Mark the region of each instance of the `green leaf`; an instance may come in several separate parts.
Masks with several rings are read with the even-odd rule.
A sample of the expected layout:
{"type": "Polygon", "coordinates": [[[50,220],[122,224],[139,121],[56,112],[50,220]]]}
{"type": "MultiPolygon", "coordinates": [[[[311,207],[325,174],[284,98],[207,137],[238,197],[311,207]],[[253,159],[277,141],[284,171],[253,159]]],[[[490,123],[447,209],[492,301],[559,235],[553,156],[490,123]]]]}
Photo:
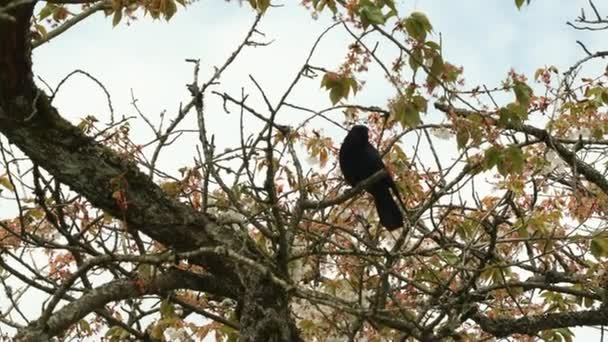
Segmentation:
{"type": "Polygon", "coordinates": [[[392,114],[396,120],[400,122],[403,127],[415,127],[421,122],[420,113],[416,108],[416,106],[405,98],[402,98],[393,104],[392,109],[392,114]]]}
{"type": "Polygon", "coordinates": [[[48,3],[40,10],[39,15],[39,19],[42,20],[46,18],[52,14],[57,6],[51,3],[48,3]]]}
{"type": "Polygon", "coordinates": [[[437,85],[440,77],[443,72],[444,67],[444,63],[442,57],[439,55],[433,56],[432,63],[430,68],[430,72],[427,78],[427,84],[431,92],[437,85]]]}
{"type": "Polygon", "coordinates": [[[111,0],[111,9],[115,11],[121,9],[123,7],[122,0],[111,0]]]}
{"type": "Polygon", "coordinates": [[[583,300],[583,304],[585,308],[589,308],[592,307],[594,303],[593,299],[586,297],[584,297],[583,300]]]}
{"type": "Polygon", "coordinates": [[[415,72],[421,65],[423,60],[422,51],[420,48],[414,48],[411,52],[411,53],[409,57],[409,62],[411,69],[415,72]]]}
{"type": "Polygon", "coordinates": [[[520,147],[516,145],[511,145],[502,152],[502,157],[498,160],[497,164],[497,168],[499,172],[502,176],[506,176],[509,174],[521,174],[523,171],[525,163],[525,157],[520,147]]]}
{"type": "Polygon", "coordinates": [[[128,332],[121,327],[119,326],[113,326],[106,332],[105,337],[111,338],[108,340],[112,342],[117,341],[123,341],[126,337],[130,335],[129,332],[128,332]]]}
{"type": "Polygon", "coordinates": [[[27,210],[25,215],[27,216],[25,217],[31,218],[37,220],[39,220],[46,216],[43,210],[44,209],[38,208],[32,208],[34,209],[27,210]]]}
{"type": "Polygon", "coordinates": [[[337,7],[335,1],[336,0],[326,0],[327,6],[329,7],[333,14],[336,14],[337,12],[337,7]]]}
{"type": "Polygon", "coordinates": [[[92,330],[91,329],[90,324],[85,320],[83,319],[78,322],[78,326],[81,332],[83,332],[87,334],[90,334],[92,330]]]}
{"type": "Polygon", "coordinates": [[[516,81],[515,80],[513,89],[516,97],[517,102],[518,102],[526,107],[530,104],[531,96],[532,98],[533,93],[532,89],[525,83],[520,81],[516,81]]]}
{"type": "Polygon", "coordinates": [[[468,141],[469,141],[470,135],[468,129],[464,128],[461,128],[457,130],[456,138],[457,140],[457,146],[460,150],[461,149],[465,148],[468,141]]]}
{"type": "Polygon", "coordinates": [[[324,0],[318,1],[320,0],[316,0],[312,2],[313,6],[316,11],[321,12],[324,8],[326,5],[326,1],[324,0]]]}
{"type": "Polygon", "coordinates": [[[314,0],[312,3],[316,11],[321,12],[325,7],[325,6],[329,7],[333,14],[337,14],[337,7],[335,1],[336,0],[314,0]]]}
{"type": "Polygon", "coordinates": [[[443,70],[444,63],[442,58],[441,55],[437,55],[433,57],[432,63],[430,69],[431,75],[435,76],[435,77],[439,78],[443,70]]]}
{"type": "Polygon", "coordinates": [[[564,342],[571,342],[573,341],[574,333],[568,328],[558,328],[560,329],[555,329],[556,333],[556,334],[560,335],[564,342]]]}
{"type": "Polygon", "coordinates": [[[408,98],[410,98],[415,95],[414,94],[416,90],[416,86],[412,84],[410,84],[405,90],[405,94],[404,95],[408,98]]]}
{"type": "Polygon", "coordinates": [[[164,319],[176,317],[174,305],[171,302],[167,300],[163,300],[161,303],[160,308],[161,317],[164,319]]]}
{"type": "Polygon", "coordinates": [[[258,10],[261,13],[265,13],[271,3],[270,0],[257,0],[258,10]]]}
{"type": "Polygon", "coordinates": [[[591,87],[586,89],[585,92],[585,96],[594,99],[592,100],[595,104],[597,108],[604,104],[608,104],[608,89],[605,88],[600,86],[595,86],[597,87],[591,87]]]}
{"type": "Polygon", "coordinates": [[[602,91],[600,96],[604,104],[608,104],[608,90],[606,89],[603,90],[605,91],[602,91]]]}
{"type": "Polygon", "coordinates": [[[484,169],[488,170],[497,165],[502,157],[502,149],[496,146],[493,146],[484,152],[484,169]]]}
{"type": "Polygon", "coordinates": [[[592,255],[597,258],[599,259],[603,257],[608,256],[608,236],[602,235],[598,235],[591,240],[590,250],[592,255]]]}
{"type": "Polygon", "coordinates": [[[528,115],[527,108],[523,105],[517,102],[508,104],[506,107],[501,108],[499,112],[499,125],[504,126],[511,124],[518,126],[522,124],[526,120],[528,119],[528,115]]]}
{"type": "Polygon", "coordinates": [[[442,78],[447,82],[453,83],[457,81],[459,76],[461,72],[461,70],[455,66],[447,62],[444,62],[444,66],[443,71],[442,78]]]}
{"type": "Polygon", "coordinates": [[[333,85],[339,82],[337,80],[339,76],[337,73],[331,72],[327,72],[323,77],[321,81],[321,86],[327,88],[325,89],[329,89],[333,87],[333,85]]]}
{"type": "Polygon", "coordinates": [[[153,19],[158,19],[160,15],[160,12],[157,10],[152,10],[149,12],[150,14],[153,19]]]}
{"type": "Polygon", "coordinates": [[[353,78],[346,78],[347,82],[346,83],[346,87],[352,89],[354,95],[355,94],[356,94],[358,89],[358,85],[356,80],[353,78]]]}
{"type": "Polygon", "coordinates": [[[425,41],[425,45],[433,50],[438,51],[440,51],[440,45],[435,42],[431,41],[427,41],[426,43],[425,41]]]}
{"type": "Polygon", "coordinates": [[[405,106],[404,111],[403,122],[406,126],[413,127],[411,128],[418,126],[418,125],[421,121],[420,113],[413,105],[409,104],[405,106]]]}
{"type": "Polygon", "coordinates": [[[330,99],[332,103],[332,105],[334,105],[339,102],[342,98],[344,93],[344,90],[341,85],[336,85],[335,87],[331,88],[330,93],[330,99]]]}
{"type": "Polygon", "coordinates": [[[165,0],[166,2],[166,6],[164,12],[164,17],[166,21],[169,21],[177,11],[177,6],[175,1],[173,0],[165,0]]]}
{"type": "Polygon", "coordinates": [[[417,95],[412,97],[412,102],[414,106],[414,107],[417,111],[426,113],[427,112],[428,102],[423,96],[417,95]]]}
{"type": "Polygon", "coordinates": [[[48,33],[47,32],[46,28],[44,26],[37,24],[34,25],[34,26],[39,33],[40,33],[41,37],[46,37],[48,33]]]}
{"type": "Polygon", "coordinates": [[[113,17],[112,22],[113,27],[117,26],[121,20],[122,18],[122,9],[117,9],[119,10],[115,10],[114,13],[113,17]]]}
{"type": "Polygon", "coordinates": [[[599,140],[603,138],[604,134],[604,132],[601,127],[597,127],[597,126],[592,128],[592,133],[591,135],[593,139],[599,140]]]}
{"type": "Polygon", "coordinates": [[[432,26],[430,22],[424,13],[418,12],[413,12],[409,17],[404,20],[404,24],[406,31],[409,35],[415,39],[423,42],[426,38],[427,33],[432,32],[432,26]]]}
{"type": "Polygon", "coordinates": [[[351,89],[355,94],[357,90],[357,83],[355,79],[344,75],[340,75],[332,72],[327,72],[324,76],[321,82],[321,87],[325,87],[326,89],[330,91],[330,99],[333,105],[339,102],[341,99],[346,98],[350,95],[351,89]]]}
{"type": "Polygon", "coordinates": [[[257,10],[260,13],[265,13],[265,12],[270,5],[270,0],[249,0],[249,2],[252,8],[257,10]]]}
{"type": "Polygon", "coordinates": [[[419,125],[421,121],[420,113],[424,113],[427,111],[428,103],[427,99],[420,95],[414,95],[414,87],[410,87],[406,89],[405,95],[398,99],[394,102],[391,109],[393,117],[402,124],[403,127],[415,127],[419,125]]]}
{"type": "Polygon", "coordinates": [[[377,25],[381,25],[385,23],[386,19],[381,10],[381,9],[372,4],[368,4],[361,7],[359,13],[360,18],[363,26],[365,28],[371,24],[377,25]]]}
{"type": "Polygon", "coordinates": [[[523,172],[525,164],[525,156],[521,148],[516,145],[512,145],[506,149],[504,154],[504,158],[510,161],[511,165],[511,173],[521,174],[523,172]]]}
{"type": "Polygon", "coordinates": [[[499,162],[497,165],[497,169],[500,175],[503,175],[501,176],[506,177],[509,173],[509,172],[506,168],[506,164],[499,162]]]}
{"type": "Polygon", "coordinates": [[[15,189],[7,176],[2,176],[4,177],[0,177],[0,185],[5,188],[12,192],[15,192],[15,189]]]}
{"type": "Polygon", "coordinates": [[[519,10],[520,8],[521,10],[522,5],[523,7],[524,1],[528,5],[530,4],[531,0],[515,0],[515,4],[519,10]]]}

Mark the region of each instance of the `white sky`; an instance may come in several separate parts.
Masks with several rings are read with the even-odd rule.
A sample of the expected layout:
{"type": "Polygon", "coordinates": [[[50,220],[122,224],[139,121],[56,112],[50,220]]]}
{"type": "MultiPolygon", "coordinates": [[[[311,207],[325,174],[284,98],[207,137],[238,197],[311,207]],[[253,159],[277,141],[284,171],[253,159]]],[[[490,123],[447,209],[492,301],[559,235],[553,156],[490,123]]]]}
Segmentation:
{"type": "MultiPolygon", "coordinates": [[[[98,14],[51,42],[36,49],[34,55],[36,73],[54,86],[68,73],[77,68],[83,69],[101,80],[110,92],[117,114],[136,115],[130,104],[130,89],[134,90],[141,108],[153,121],[162,110],[167,110],[167,118],[174,117],[180,101],[187,102],[189,97],[184,84],[192,81],[192,65],[184,62],[184,58],[200,58],[202,62],[201,78],[206,81],[214,67],[221,64],[240,42],[253,19],[253,14],[246,1],[242,8],[234,1],[201,0],[185,10],[181,8],[169,23],[143,18],[129,26],[123,23],[112,29],[110,18],[98,14]]],[[[441,33],[445,59],[455,64],[464,66],[467,85],[485,84],[489,87],[497,85],[511,68],[531,76],[538,67],[554,64],[563,70],[585,54],[574,42],[579,38],[593,51],[601,48],[602,33],[591,34],[578,32],[565,25],[566,20],[573,20],[587,1],[557,0],[537,0],[519,12],[511,1],[467,0],[463,1],[418,0],[414,1],[399,1],[402,15],[416,9],[427,13],[437,33],[441,33]]],[[[259,27],[273,43],[269,47],[247,49],[223,76],[220,89],[238,97],[243,86],[251,99],[259,103],[260,98],[248,78],[249,73],[256,78],[275,102],[295,75],[315,39],[330,23],[328,13],[316,21],[295,1],[282,1],[283,7],[270,9],[259,27]]],[[[108,116],[104,93],[90,81],[77,75],[62,90],[55,102],[65,116],[74,120],[92,113],[102,121],[108,116]]],[[[334,69],[342,62],[346,46],[352,41],[339,27],[328,35],[313,58],[313,64],[334,69]]],[[[232,132],[237,132],[238,115],[225,115],[215,95],[208,95],[207,108],[212,131],[217,132],[216,140],[220,146],[231,143],[232,132]]],[[[296,89],[291,101],[319,109],[329,107],[328,95],[321,90],[318,80],[305,80],[296,89]]],[[[376,68],[368,74],[368,86],[356,100],[360,103],[386,105],[386,99],[394,94],[376,68]]],[[[160,159],[174,170],[191,161],[192,151],[182,146],[166,149],[160,159]]],[[[139,120],[133,126],[137,143],[146,143],[151,137],[149,129],[139,120]]],[[[304,118],[297,112],[282,112],[277,119],[281,122],[292,123],[304,118]]],[[[193,114],[181,128],[195,127],[193,114]]],[[[335,132],[339,140],[344,133],[332,127],[324,127],[331,133],[335,132]]]]}
{"type": "MultiPolygon", "coordinates": [[[[167,110],[166,119],[173,118],[181,101],[185,103],[190,99],[184,84],[192,82],[192,65],[183,61],[187,58],[201,58],[201,80],[207,80],[216,65],[220,65],[241,41],[253,20],[254,14],[246,2],[239,8],[238,1],[201,0],[186,9],[181,8],[169,23],[142,18],[128,27],[123,23],[112,29],[111,18],[104,18],[103,14],[95,15],[64,34],[34,51],[34,72],[53,86],[73,69],[83,69],[102,81],[111,95],[116,115],[137,115],[130,105],[130,88],[135,92],[141,109],[154,121],[162,110],[167,110]]],[[[446,0],[420,0],[416,1],[398,1],[402,16],[413,10],[425,12],[433,24],[436,34],[441,33],[445,59],[457,65],[463,65],[467,85],[485,84],[489,87],[497,86],[511,68],[532,78],[534,70],[545,65],[555,65],[562,71],[586,54],[574,42],[581,39],[592,52],[606,48],[606,32],[589,33],[576,31],[566,25],[566,21],[573,21],[588,1],[578,0],[533,0],[531,5],[518,12],[512,0],[491,1],[487,0],[450,1],[446,0]]],[[[238,97],[243,86],[259,105],[259,95],[248,78],[249,73],[256,77],[275,103],[298,71],[315,39],[331,23],[328,13],[316,21],[294,0],[282,0],[283,8],[270,8],[259,27],[273,43],[269,47],[247,48],[222,77],[222,85],[216,88],[238,97]]],[[[81,76],[77,76],[66,84],[54,103],[63,115],[76,123],[79,118],[92,114],[104,122],[109,118],[105,95],[95,84],[81,76]]],[[[236,107],[231,115],[224,114],[220,103],[209,94],[207,116],[220,148],[238,138],[238,112],[236,107]]],[[[346,48],[352,40],[339,28],[328,35],[313,58],[313,65],[335,68],[342,62],[346,48]]],[[[291,102],[318,109],[330,106],[327,94],[319,88],[320,79],[304,81],[297,87],[291,102]]],[[[367,88],[356,101],[384,106],[393,93],[376,69],[372,69],[368,78],[367,88]]],[[[174,174],[178,168],[192,163],[194,144],[179,144],[164,151],[161,157],[161,168],[174,174]]],[[[152,137],[148,128],[138,120],[132,124],[135,142],[144,144],[152,137]]],[[[284,110],[278,117],[278,122],[293,123],[303,120],[302,113],[284,110]]],[[[344,132],[321,122],[317,127],[323,127],[340,141],[344,132]]],[[[577,340],[600,336],[588,328],[578,332],[577,340]]],[[[196,128],[193,112],[180,128],[196,128]]],[[[608,5],[598,0],[597,4],[608,16],[608,5]]],[[[341,121],[340,113],[334,117],[341,121]]],[[[192,134],[193,143],[198,138],[192,134]]]]}

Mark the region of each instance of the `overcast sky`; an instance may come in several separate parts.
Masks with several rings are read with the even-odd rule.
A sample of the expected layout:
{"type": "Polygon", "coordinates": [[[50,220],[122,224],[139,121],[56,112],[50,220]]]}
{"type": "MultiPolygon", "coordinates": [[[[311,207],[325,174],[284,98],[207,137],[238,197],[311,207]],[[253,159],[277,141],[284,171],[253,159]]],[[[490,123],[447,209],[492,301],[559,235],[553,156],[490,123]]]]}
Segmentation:
{"type": "MultiPolygon", "coordinates": [[[[246,1],[241,8],[236,1],[200,0],[186,9],[180,8],[170,23],[143,18],[129,25],[122,23],[112,29],[111,20],[102,14],[95,15],[68,32],[33,51],[35,73],[53,86],[73,69],[82,69],[97,77],[109,91],[117,115],[135,115],[130,98],[131,88],[137,96],[141,108],[154,122],[165,109],[169,119],[175,115],[180,103],[190,100],[184,85],[192,81],[192,65],[183,61],[187,58],[201,58],[201,80],[207,80],[216,65],[220,65],[242,40],[255,16],[246,1]]],[[[555,65],[563,71],[585,54],[574,41],[582,40],[591,51],[606,49],[606,32],[593,33],[576,31],[566,25],[566,21],[573,21],[587,1],[577,0],[536,0],[519,12],[511,0],[491,1],[483,0],[449,1],[443,0],[398,1],[402,17],[414,10],[425,12],[434,26],[436,36],[441,33],[445,59],[455,64],[464,66],[464,75],[468,85],[486,84],[489,88],[498,84],[512,68],[531,77],[538,66],[555,65]]],[[[270,9],[258,28],[267,35],[259,41],[273,41],[269,47],[247,48],[222,78],[222,84],[217,89],[239,96],[241,87],[245,87],[255,103],[259,103],[259,97],[248,78],[250,74],[259,81],[275,103],[298,71],[318,34],[332,23],[327,13],[316,20],[294,0],[283,0],[283,7],[270,9]]],[[[96,115],[103,123],[109,117],[105,96],[90,80],[77,76],[65,86],[54,102],[61,113],[74,122],[87,115],[96,115]]],[[[340,64],[351,39],[339,28],[328,35],[313,58],[313,64],[332,69],[340,64]]],[[[216,132],[219,146],[228,144],[236,138],[237,110],[229,115],[223,113],[221,105],[209,94],[208,113],[211,131],[216,132]]],[[[327,94],[320,89],[318,80],[305,80],[296,89],[291,102],[319,109],[330,106],[327,94]]],[[[383,106],[394,93],[379,74],[371,70],[366,90],[356,101],[383,106]]],[[[173,173],[184,165],[191,165],[194,147],[182,144],[170,148],[161,156],[163,170],[173,173]]],[[[135,142],[144,144],[152,137],[148,128],[138,121],[132,124],[135,142]]],[[[288,123],[302,121],[301,113],[285,111],[278,118],[279,122],[288,123]]],[[[333,127],[324,127],[340,140],[344,132],[333,127]]],[[[195,128],[193,114],[181,128],[195,128]]],[[[608,3],[599,5],[608,15],[608,3]]]]}
{"type": "MultiPolygon", "coordinates": [[[[216,65],[220,65],[241,41],[250,26],[254,15],[246,1],[240,7],[237,1],[202,0],[185,9],[181,8],[169,23],[144,17],[130,25],[123,23],[112,29],[111,19],[98,14],[51,42],[35,49],[35,72],[54,87],[67,73],[77,68],[83,69],[101,80],[111,94],[114,107],[119,115],[136,115],[130,104],[130,89],[134,91],[141,109],[153,120],[158,119],[160,111],[166,110],[169,118],[175,115],[180,102],[189,101],[185,85],[192,81],[192,65],[184,62],[184,58],[200,58],[202,62],[201,78],[207,80],[216,65]]],[[[463,1],[418,0],[414,1],[398,1],[403,16],[414,10],[426,12],[435,28],[435,41],[441,33],[445,59],[457,65],[464,66],[467,85],[486,84],[489,88],[500,83],[511,68],[531,76],[538,67],[554,65],[564,69],[583,56],[583,51],[574,43],[579,38],[593,51],[601,48],[602,33],[578,32],[565,25],[566,21],[573,20],[587,1],[557,0],[537,0],[519,12],[511,1],[467,0],[463,1]]],[[[272,44],[267,47],[247,49],[222,78],[222,85],[216,89],[238,96],[243,86],[250,95],[251,103],[260,103],[260,98],[247,75],[255,76],[275,103],[296,74],[318,34],[332,23],[327,12],[316,21],[295,1],[281,1],[283,7],[270,9],[259,27],[272,44]]],[[[82,76],[77,76],[64,87],[55,102],[65,116],[73,120],[92,114],[102,121],[109,116],[103,91],[82,76]]],[[[347,44],[353,40],[339,28],[331,32],[322,42],[313,59],[313,64],[331,69],[337,67],[343,59],[347,44]]],[[[224,133],[238,128],[237,115],[224,115],[215,95],[207,97],[208,116],[219,146],[230,144],[233,135],[224,133]]],[[[371,69],[367,76],[368,85],[356,102],[384,106],[394,92],[376,69],[371,69]]],[[[304,80],[295,90],[291,102],[319,109],[329,107],[328,95],[321,90],[318,80],[304,80]]],[[[191,161],[192,151],[182,146],[174,146],[161,155],[161,161],[178,168],[191,161]]],[[[140,120],[133,123],[136,141],[141,144],[150,140],[151,133],[140,120]]],[[[293,123],[303,119],[302,113],[283,113],[277,119],[282,122],[293,123]]],[[[340,139],[344,132],[333,127],[324,127],[340,139]]],[[[195,127],[193,114],[181,128],[195,127]]],[[[391,49],[381,45],[379,51],[391,49]]],[[[250,123],[255,128],[256,123],[253,119],[250,123]]]]}

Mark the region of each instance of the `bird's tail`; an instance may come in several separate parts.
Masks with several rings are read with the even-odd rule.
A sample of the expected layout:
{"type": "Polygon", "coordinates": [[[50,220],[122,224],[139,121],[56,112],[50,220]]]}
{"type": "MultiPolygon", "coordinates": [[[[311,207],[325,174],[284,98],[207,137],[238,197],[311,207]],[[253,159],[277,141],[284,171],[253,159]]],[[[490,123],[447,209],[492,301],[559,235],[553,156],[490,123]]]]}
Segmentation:
{"type": "Polygon", "coordinates": [[[403,216],[391,194],[389,188],[387,188],[377,190],[372,193],[379,218],[380,218],[380,223],[389,230],[392,230],[403,227],[403,216]]]}

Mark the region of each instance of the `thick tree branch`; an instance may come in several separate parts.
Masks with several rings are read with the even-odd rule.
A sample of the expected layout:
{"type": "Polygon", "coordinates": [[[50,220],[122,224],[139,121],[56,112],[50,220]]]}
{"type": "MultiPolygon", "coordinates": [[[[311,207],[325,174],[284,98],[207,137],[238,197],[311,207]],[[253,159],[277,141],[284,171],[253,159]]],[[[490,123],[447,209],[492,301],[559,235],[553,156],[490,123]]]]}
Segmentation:
{"type": "Polygon", "coordinates": [[[24,329],[16,336],[16,340],[23,341],[45,341],[65,330],[96,309],[101,309],[108,303],[131,298],[136,298],[146,294],[163,294],[168,291],[179,289],[189,289],[214,293],[223,293],[227,296],[231,295],[229,288],[218,278],[208,275],[198,275],[177,269],[173,269],[167,272],[147,281],[137,280],[120,280],[108,283],[96,288],[52,314],[47,320],[37,320],[24,329]]]}
{"type": "MultiPolygon", "coordinates": [[[[139,229],[156,240],[179,251],[191,250],[201,246],[222,244],[241,251],[244,243],[232,232],[219,226],[204,215],[170,198],[131,162],[123,159],[91,138],[86,136],[77,128],[62,118],[50,104],[47,96],[37,89],[32,80],[29,43],[29,18],[31,10],[21,13],[25,5],[15,10],[16,23],[0,22],[0,103],[0,132],[16,145],[37,164],[44,168],[59,180],[87,198],[93,205],[125,221],[128,227],[139,229]],[[121,203],[117,197],[124,197],[121,203]]],[[[206,258],[197,262],[225,276],[234,275],[232,266],[220,259],[206,258]]]]}
{"type": "Polygon", "coordinates": [[[523,317],[516,319],[507,319],[501,318],[491,319],[477,312],[472,313],[471,319],[478,323],[482,329],[498,338],[505,337],[515,334],[521,334],[534,335],[541,331],[546,330],[579,326],[583,326],[604,325],[608,324],[608,312],[603,308],[598,310],[592,310],[575,312],[553,313],[523,317]]]}
{"type": "MultiPolygon", "coordinates": [[[[276,284],[276,267],[259,251],[252,240],[239,234],[229,227],[220,226],[208,216],[168,196],[130,160],[122,158],[62,118],[44,93],[37,88],[32,79],[29,26],[33,8],[30,3],[13,9],[10,13],[15,21],[0,21],[0,131],[35,163],[45,169],[59,181],[86,198],[95,207],[101,209],[124,222],[127,229],[136,229],[180,253],[203,247],[220,247],[238,254],[259,267],[249,267],[239,264],[240,259],[228,258],[216,252],[187,258],[192,263],[202,266],[222,283],[222,287],[209,287],[202,290],[211,292],[229,287],[234,289],[243,309],[239,314],[242,340],[261,341],[274,340],[299,341],[297,328],[290,315],[286,288],[276,284]]],[[[32,327],[30,340],[44,340],[61,332],[82,317],[109,301],[121,299],[120,295],[133,296],[145,294],[144,290],[132,288],[128,281],[109,285],[85,296],[79,303],[87,303],[76,307],[70,306],[51,314],[44,327],[32,327]]],[[[161,289],[172,287],[164,283],[157,286],[161,289]]],[[[9,0],[0,0],[1,7],[9,0]]]]}

